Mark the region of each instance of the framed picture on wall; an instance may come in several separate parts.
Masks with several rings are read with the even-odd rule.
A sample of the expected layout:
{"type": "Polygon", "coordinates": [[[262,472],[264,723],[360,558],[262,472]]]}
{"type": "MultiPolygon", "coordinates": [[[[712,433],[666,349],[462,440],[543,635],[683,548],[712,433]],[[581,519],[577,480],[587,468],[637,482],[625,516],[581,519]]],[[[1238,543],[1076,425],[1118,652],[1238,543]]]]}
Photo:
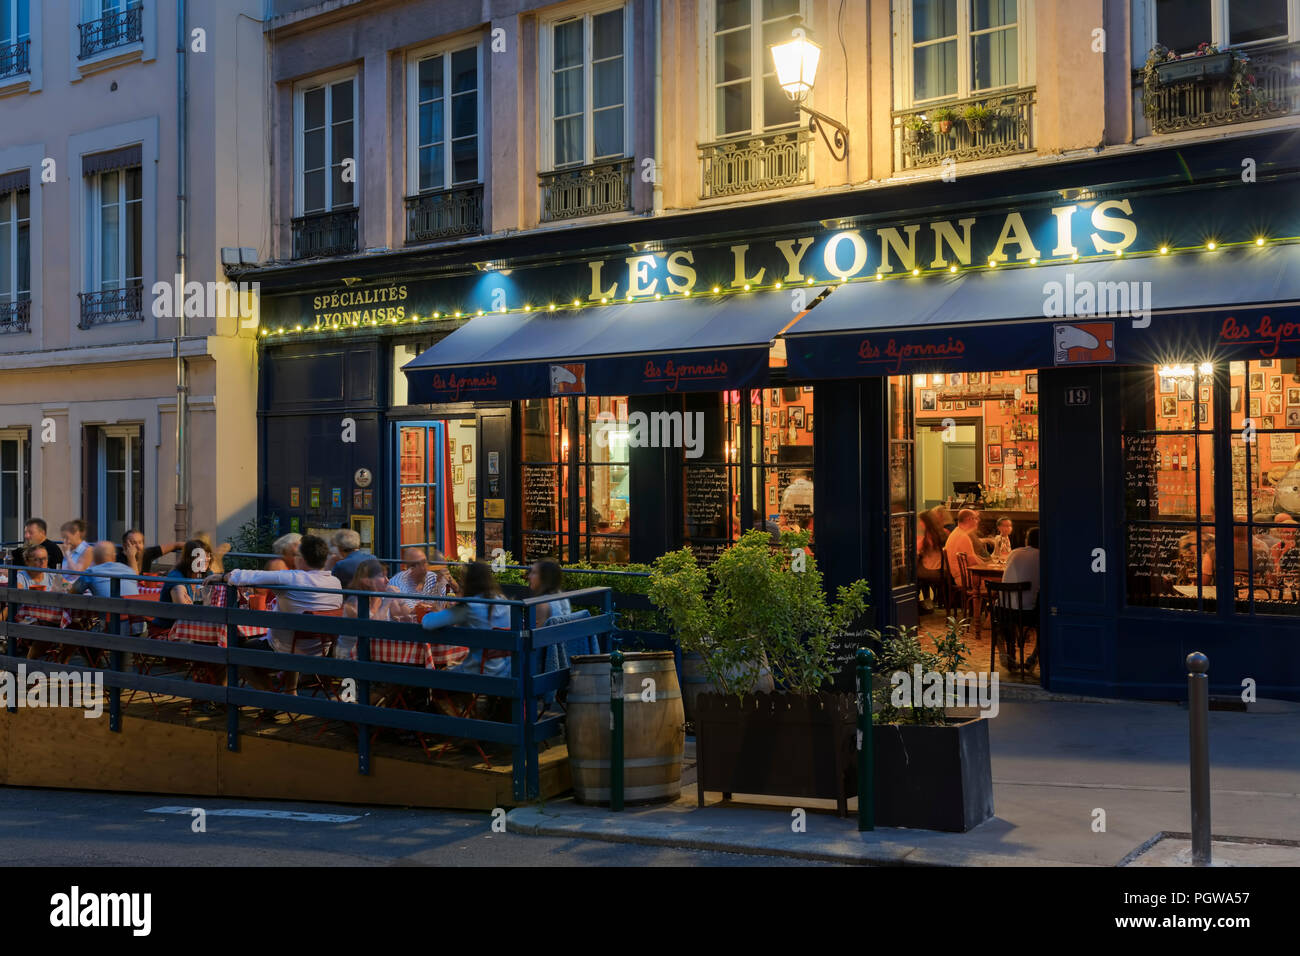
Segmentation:
{"type": "Polygon", "coordinates": [[[1282,380],[1281,376],[1271,376],[1269,380],[1269,392],[1282,392],[1282,380]]]}
{"type": "Polygon", "coordinates": [[[778,407],[780,404],[780,389],[770,389],[770,404],[774,407],[778,407]]]}
{"type": "Polygon", "coordinates": [[[1257,397],[1249,399],[1249,404],[1248,415],[1253,419],[1258,419],[1261,414],[1261,399],[1257,397]]]}
{"type": "Polygon", "coordinates": [[[1197,413],[1198,423],[1208,423],[1208,403],[1198,403],[1197,408],[1197,413]]]}
{"type": "Polygon", "coordinates": [[[996,371],[990,373],[990,380],[998,380],[1003,378],[1005,373],[996,371]]]}
{"type": "Polygon", "coordinates": [[[476,498],[476,477],[469,477],[467,484],[468,497],[472,499],[476,498]]]}
{"type": "Polygon", "coordinates": [[[467,520],[474,520],[477,515],[476,502],[472,500],[468,501],[466,506],[467,510],[467,520]]]}
{"type": "Polygon", "coordinates": [[[1289,428],[1295,428],[1300,427],[1300,407],[1289,407],[1286,412],[1286,426],[1289,428]]]}
{"type": "Polygon", "coordinates": [[[473,463],[472,462],[473,445],[466,444],[462,446],[462,463],[467,464],[473,463]]]}
{"type": "Polygon", "coordinates": [[[1172,377],[1166,376],[1159,376],[1159,391],[1163,394],[1173,394],[1176,388],[1175,381],[1172,377]]]}
{"type": "Polygon", "coordinates": [[[1282,404],[1281,400],[1282,396],[1279,394],[1268,394],[1267,399],[1266,412],[1270,414],[1282,414],[1282,404]]]}
{"type": "Polygon", "coordinates": [[[1274,416],[1263,416],[1261,420],[1261,428],[1266,429],[1270,429],[1274,428],[1274,416]]]}
{"type": "Polygon", "coordinates": [[[1264,391],[1265,385],[1265,376],[1260,372],[1250,372],[1248,382],[1250,391],[1255,392],[1260,392],[1264,391]]]}
{"type": "Polygon", "coordinates": [[[1286,403],[1288,406],[1293,405],[1300,405],[1300,388],[1292,387],[1288,387],[1286,390],[1286,403]]]}
{"type": "Polygon", "coordinates": [[[796,405],[789,408],[790,422],[797,428],[803,428],[805,420],[805,407],[796,405]]]}
{"type": "Polygon", "coordinates": [[[1001,426],[989,426],[986,430],[985,439],[988,444],[1001,444],[1001,426]]]}
{"type": "Polygon", "coordinates": [[[1241,409],[1241,386],[1231,386],[1230,391],[1230,411],[1237,414],[1241,409]]]}
{"type": "Polygon", "coordinates": [[[448,444],[449,454],[454,457],[457,447],[457,440],[453,437],[448,437],[448,444]]]}
{"type": "Polygon", "coordinates": [[[1161,396],[1161,417],[1171,418],[1177,416],[1177,399],[1173,396],[1161,396]]]}
{"type": "Polygon", "coordinates": [[[1002,461],[1002,445],[987,445],[988,457],[989,464],[1000,464],[1002,461]]]}
{"type": "Polygon", "coordinates": [[[940,404],[940,411],[950,411],[954,410],[954,403],[951,401],[941,401],[940,404]]]}
{"type": "Polygon", "coordinates": [[[1026,382],[1026,392],[1030,394],[1034,394],[1038,393],[1038,372],[1031,372],[1026,374],[1025,380],[1026,382]]]}
{"type": "Polygon", "coordinates": [[[813,392],[814,388],[813,386],[803,386],[802,388],[805,393],[809,393],[813,392]]]}
{"type": "Polygon", "coordinates": [[[779,415],[779,428],[783,430],[787,428],[789,419],[789,411],[788,407],[781,407],[779,415]]]}
{"type": "Polygon", "coordinates": [[[1268,358],[1265,358],[1258,360],[1257,364],[1259,368],[1270,368],[1274,367],[1274,359],[1268,358]]]}
{"type": "Polygon", "coordinates": [[[813,425],[814,415],[812,412],[808,412],[806,416],[806,429],[809,433],[813,433],[813,425]]]}
{"type": "Polygon", "coordinates": [[[988,470],[987,484],[991,487],[1001,487],[1003,480],[1003,471],[1002,467],[990,467],[988,470]]]}
{"type": "Polygon", "coordinates": [[[769,507],[776,507],[776,487],[773,485],[769,485],[767,490],[768,504],[769,507]]]}
{"type": "Polygon", "coordinates": [[[1195,394],[1192,380],[1188,379],[1177,379],[1177,396],[1180,401],[1191,401],[1195,400],[1195,394]]]}
{"type": "Polygon", "coordinates": [[[454,484],[464,484],[465,474],[463,466],[457,465],[454,469],[454,484]]]}
{"type": "Polygon", "coordinates": [[[950,373],[948,377],[948,384],[951,386],[960,386],[962,383],[962,375],[959,373],[950,373]]]}
{"type": "Polygon", "coordinates": [[[933,389],[922,389],[920,392],[920,411],[933,411],[937,409],[937,392],[933,389]]]}
{"type": "Polygon", "coordinates": [[[972,373],[967,373],[966,378],[967,384],[981,384],[981,373],[976,372],[972,373]]]}
{"type": "Polygon", "coordinates": [[[1210,388],[1207,384],[1200,387],[1200,401],[1208,403],[1210,400],[1210,388]]]}
{"type": "Polygon", "coordinates": [[[953,409],[956,411],[964,411],[966,407],[966,401],[955,401],[953,404],[953,409]]]}

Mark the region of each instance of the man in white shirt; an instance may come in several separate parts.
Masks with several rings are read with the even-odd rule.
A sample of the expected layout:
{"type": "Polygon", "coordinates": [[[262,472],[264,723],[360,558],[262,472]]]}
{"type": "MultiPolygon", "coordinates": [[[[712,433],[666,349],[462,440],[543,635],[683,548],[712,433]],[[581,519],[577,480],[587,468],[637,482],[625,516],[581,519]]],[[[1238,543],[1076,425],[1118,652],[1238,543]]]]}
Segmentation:
{"type": "MultiPolygon", "coordinates": [[[[267,588],[276,592],[278,611],[292,614],[341,609],[343,601],[342,594],[299,590],[293,588],[313,588],[341,591],[339,579],[323,568],[329,556],[329,546],[323,538],[307,534],[302,538],[293,570],[278,571],[235,570],[209,579],[210,582],[227,582],[234,585],[267,588]]],[[[301,642],[295,647],[293,642],[294,628],[270,630],[270,645],[277,653],[321,654],[320,641],[301,642]]],[[[295,695],[299,675],[295,672],[287,675],[285,692],[295,695]]],[[[254,678],[255,671],[249,671],[249,681],[256,686],[269,683],[264,674],[254,678]]]]}
{"type": "Polygon", "coordinates": [[[93,551],[91,545],[84,540],[87,530],[86,523],[79,518],[64,523],[61,528],[63,539],[63,549],[64,557],[60,569],[76,573],[55,579],[61,581],[59,590],[67,590],[80,574],[88,569],[93,562],[93,551]]]}
{"type": "MultiPolygon", "coordinates": [[[[450,587],[450,578],[447,573],[443,555],[435,549],[433,553],[436,569],[430,570],[429,559],[422,548],[405,548],[402,553],[403,569],[390,580],[390,586],[398,592],[427,595],[441,597],[454,592],[454,587],[450,587]]],[[[422,602],[415,599],[403,599],[400,603],[409,610],[413,610],[418,604],[432,602],[422,602]]]]}
{"type": "MultiPolygon", "coordinates": [[[[1030,529],[1026,536],[1026,546],[1014,550],[1008,559],[1003,576],[1004,585],[1028,582],[1031,586],[1028,592],[1008,595],[1013,606],[1018,606],[1022,624],[1037,627],[1038,621],[1037,605],[1040,581],[1040,567],[1038,543],[1039,532],[1037,527],[1030,529]]],[[[1037,662],[1037,647],[1026,662],[1026,667],[1032,667],[1037,662]]]]}

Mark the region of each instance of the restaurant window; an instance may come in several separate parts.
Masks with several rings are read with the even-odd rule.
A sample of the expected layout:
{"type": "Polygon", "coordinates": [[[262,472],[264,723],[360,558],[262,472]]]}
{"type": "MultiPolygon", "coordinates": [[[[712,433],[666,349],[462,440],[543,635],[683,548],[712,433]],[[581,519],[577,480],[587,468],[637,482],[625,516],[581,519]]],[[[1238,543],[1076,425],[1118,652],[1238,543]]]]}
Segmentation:
{"type": "Polygon", "coordinates": [[[801,0],[714,0],[712,7],[712,53],[714,133],[717,138],[754,133],[776,128],[798,125],[799,108],[778,84],[770,47],[790,39],[793,16],[806,16],[808,12],[801,0]]]}
{"type": "Polygon", "coordinates": [[[1296,614],[1300,607],[1300,549],[1295,548],[1300,519],[1300,465],[1297,461],[1297,440],[1300,435],[1300,370],[1296,359],[1265,359],[1229,364],[1233,532],[1232,575],[1236,610],[1265,614],[1296,614]]]}
{"type": "MultiPolygon", "coordinates": [[[[683,444],[682,455],[683,543],[691,547],[700,561],[712,561],[739,537],[741,529],[740,499],[740,453],[742,434],[742,391],[733,390],[720,393],[694,393],[684,397],[685,415],[694,417],[683,420],[683,428],[690,424],[695,447],[683,444]]],[[[747,394],[757,403],[762,393],[756,390],[747,394]]]]}
{"type": "Polygon", "coordinates": [[[295,210],[299,216],[355,206],[355,185],[359,175],[356,142],[357,94],[355,76],[298,89],[295,102],[296,160],[295,210]]]}
{"type": "Polygon", "coordinates": [[[589,164],[605,159],[622,158],[627,154],[628,132],[629,73],[627,65],[628,21],[624,7],[620,5],[549,23],[543,28],[543,71],[544,129],[549,140],[549,168],[556,170],[589,164]]]}
{"type": "Polygon", "coordinates": [[[1224,556],[1216,553],[1215,531],[1214,418],[1213,367],[1187,364],[1132,371],[1126,380],[1123,398],[1122,460],[1125,504],[1125,555],[1128,605],[1195,610],[1213,610],[1216,600],[1215,567],[1224,556]]]}
{"type": "Polygon", "coordinates": [[[1018,86],[1026,75],[1024,20],[1030,0],[913,0],[898,7],[901,16],[909,20],[899,32],[906,40],[903,50],[908,62],[904,77],[910,84],[910,97],[904,96],[906,106],[948,98],[967,98],[987,91],[1018,86]]]}
{"type": "Polygon", "coordinates": [[[909,585],[915,581],[915,551],[916,513],[912,495],[914,448],[913,401],[911,377],[905,375],[888,377],[888,460],[891,587],[909,585]]]}
{"type": "Polygon", "coordinates": [[[621,425],[628,420],[627,397],[590,397],[577,400],[584,420],[578,449],[579,559],[597,563],[626,563],[630,560],[629,489],[630,478],[629,431],[621,425]]]}
{"type": "Polygon", "coordinates": [[[477,182],[481,179],[479,141],[481,122],[480,91],[480,45],[439,52],[411,61],[408,88],[408,117],[409,181],[412,193],[434,191],[477,182]]]}
{"type": "Polygon", "coordinates": [[[813,386],[788,386],[751,391],[751,427],[750,460],[753,471],[753,503],[754,526],[772,531],[806,531],[814,535],[813,386]]]}
{"type": "Polygon", "coordinates": [[[1288,0],[1187,0],[1151,0],[1155,40],[1176,53],[1184,54],[1194,52],[1202,42],[1224,46],[1286,40],[1289,33],[1288,0]]]}
{"type": "Polygon", "coordinates": [[[0,431],[0,543],[13,544],[21,541],[25,516],[30,513],[29,506],[30,470],[27,435],[25,431],[0,431]]]}

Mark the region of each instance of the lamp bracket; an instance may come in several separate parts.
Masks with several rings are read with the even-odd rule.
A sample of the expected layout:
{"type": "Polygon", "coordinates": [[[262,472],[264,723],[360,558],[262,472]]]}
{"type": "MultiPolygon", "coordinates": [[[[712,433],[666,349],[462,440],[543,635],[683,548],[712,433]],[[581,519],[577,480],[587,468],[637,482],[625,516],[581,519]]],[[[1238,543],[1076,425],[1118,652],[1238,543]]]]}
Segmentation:
{"type": "Polygon", "coordinates": [[[838,161],[845,161],[847,154],[849,130],[847,126],[821,112],[800,103],[798,108],[809,115],[809,129],[819,132],[831,153],[832,157],[838,161]],[[833,138],[827,131],[827,126],[834,130],[833,138]]]}

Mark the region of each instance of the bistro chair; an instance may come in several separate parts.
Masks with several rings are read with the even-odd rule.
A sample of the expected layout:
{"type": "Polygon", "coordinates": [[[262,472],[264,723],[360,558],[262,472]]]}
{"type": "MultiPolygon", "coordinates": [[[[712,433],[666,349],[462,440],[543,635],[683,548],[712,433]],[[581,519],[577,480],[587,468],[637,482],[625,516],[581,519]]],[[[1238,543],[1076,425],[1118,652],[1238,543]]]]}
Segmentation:
{"type": "Polygon", "coordinates": [[[999,639],[1006,639],[1007,670],[1024,670],[1024,646],[1027,633],[1031,626],[1027,624],[1020,608],[1032,586],[1029,581],[1006,583],[989,581],[984,585],[990,595],[989,607],[991,620],[991,644],[989,672],[993,673],[996,668],[996,656],[999,639]],[[1014,649],[1019,646],[1019,665],[1016,664],[1014,649]]]}
{"type": "Polygon", "coordinates": [[[970,571],[969,562],[969,556],[964,553],[957,554],[959,572],[961,583],[958,593],[958,602],[959,610],[963,613],[975,618],[979,595],[976,589],[977,585],[970,571]]]}
{"type": "Polygon", "coordinates": [[[952,616],[955,603],[959,604],[960,598],[956,593],[956,589],[953,580],[946,550],[940,547],[941,562],[939,586],[942,600],[945,608],[946,616],[952,616]]]}

